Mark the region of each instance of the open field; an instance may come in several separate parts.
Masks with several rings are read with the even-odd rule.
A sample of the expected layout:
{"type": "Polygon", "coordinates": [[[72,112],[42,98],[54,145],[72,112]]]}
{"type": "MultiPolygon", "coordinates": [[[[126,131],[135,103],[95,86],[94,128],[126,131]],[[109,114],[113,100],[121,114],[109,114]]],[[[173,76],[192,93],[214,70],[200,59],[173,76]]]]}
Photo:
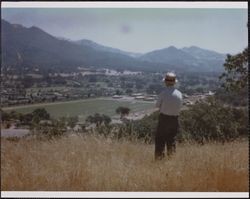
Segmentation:
{"type": "Polygon", "coordinates": [[[154,107],[154,103],[150,102],[139,101],[133,100],[117,100],[110,98],[97,98],[95,99],[79,100],[64,102],[60,102],[41,104],[27,105],[4,108],[2,109],[5,111],[9,111],[14,110],[21,113],[27,113],[31,112],[37,108],[45,108],[51,115],[51,116],[56,118],[64,116],[79,116],[79,121],[84,121],[88,115],[92,115],[96,113],[105,114],[111,116],[117,115],[115,111],[119,106],[125,106],[130,108],[132,113],[141,111],[149,109],[154,107]]]}
{"type": "Polygon", "coordinates": [[[9,141],[5,139],[1,139],[1,190],[4,191],[145,191],[204,192],[249,192],[248,141],[238,141],[222,144],[216,143],[212,143],[201,145],[187,143],[177,144],[177,153],[172,159],[155,162],[153,156],[154,150],[154,146],[137,141],[117,140],[104,138],[96,135],[73,135],[59,139],[48,141],[28,140],[22,139],[18,141],[9,141]]]}

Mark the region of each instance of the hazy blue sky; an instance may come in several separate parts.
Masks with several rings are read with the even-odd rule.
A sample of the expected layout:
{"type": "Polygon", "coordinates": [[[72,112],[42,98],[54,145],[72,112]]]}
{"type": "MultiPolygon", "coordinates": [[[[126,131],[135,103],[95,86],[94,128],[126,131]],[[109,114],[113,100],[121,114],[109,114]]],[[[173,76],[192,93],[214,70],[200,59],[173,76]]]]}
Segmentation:
{"type": "Polygon", "coordinates": [[[23,25],[29,27],[34,25],[55,36],[67,38],[72,40],[89,39],[101,44],[127,51],[143,53],[173,45],[179,48],[192,46],[193,45],[223,53],[237,53],[243,50],[247,46],[248,42],[247,20],[248,16],[247,9],[195,8],[97,8],[2,8],[2,18],[12,23],[18,23],[23,25]]]}

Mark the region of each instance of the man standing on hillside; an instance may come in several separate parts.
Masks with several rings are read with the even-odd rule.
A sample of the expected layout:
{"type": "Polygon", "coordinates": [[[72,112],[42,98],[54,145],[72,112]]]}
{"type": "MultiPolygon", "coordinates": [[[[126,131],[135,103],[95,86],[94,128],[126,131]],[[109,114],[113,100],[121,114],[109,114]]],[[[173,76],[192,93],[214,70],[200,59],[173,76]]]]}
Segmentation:
{"type": "Polygon", "coordinates": [[[166,87],[160,94],[155,107],[159,108],[160,113],[159,118],[157,130],[155,137],[155,159],[158,160],[164,158],[165,145],[167,145],[167,154],[169,157],[175,152],[176,144],[176,140],[175,140],[177,133],[179,129],[179,122],[178,118],[179,114],[182,104],[182,93],[174,87],[177,81],[176,76],[174,73],[170,72],[168,73],[167,73],[164,79],[163,79],[165,83],[166,87]]]}

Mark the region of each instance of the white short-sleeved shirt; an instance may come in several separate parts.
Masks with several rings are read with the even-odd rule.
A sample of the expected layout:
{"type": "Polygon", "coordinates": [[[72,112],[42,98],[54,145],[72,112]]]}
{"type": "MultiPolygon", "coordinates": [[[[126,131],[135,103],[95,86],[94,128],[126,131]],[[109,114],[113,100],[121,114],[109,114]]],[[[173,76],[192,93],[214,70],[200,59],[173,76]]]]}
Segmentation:
{"type": "Polygon", "coordinates": [[[156,107],[158,107],[160,111],[160,113],[162,113],[166,115],[176,116],[179,115],[180,110],[182,105],[182,94],[180,91],[173,87],[166,87],[160,94],[158,99],[156,103],[156,107]]]}

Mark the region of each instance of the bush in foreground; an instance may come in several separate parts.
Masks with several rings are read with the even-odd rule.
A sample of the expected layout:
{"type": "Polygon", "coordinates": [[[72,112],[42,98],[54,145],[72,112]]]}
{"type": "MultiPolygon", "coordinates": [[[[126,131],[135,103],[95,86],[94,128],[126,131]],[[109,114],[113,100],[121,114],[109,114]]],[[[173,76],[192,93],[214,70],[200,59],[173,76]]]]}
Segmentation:
{"type": "Polygon", "coordinates": [[[203,143],[211,140],[224,142],[248,135],[248,118],[247,109],[239,109],[224,105],[218,101],[213,98],[209,98],[206,101],[197,103],[181,113],[180,117],[181,129],[181,133],[183,138],[188,138],[203,143]]]}

